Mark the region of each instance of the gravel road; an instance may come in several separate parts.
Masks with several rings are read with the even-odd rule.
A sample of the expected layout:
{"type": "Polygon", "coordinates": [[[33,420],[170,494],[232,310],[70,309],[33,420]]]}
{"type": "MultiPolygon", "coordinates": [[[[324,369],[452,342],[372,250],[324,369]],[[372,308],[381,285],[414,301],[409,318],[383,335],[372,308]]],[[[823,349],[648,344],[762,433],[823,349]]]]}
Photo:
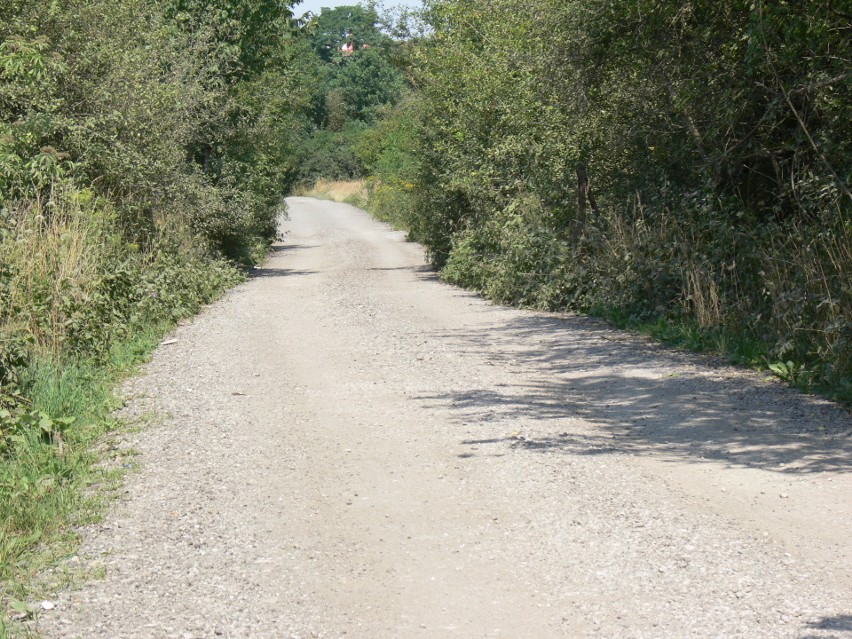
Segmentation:
{"type": "Polygon", "coordinates": [[[36,623],[47,638],[327,638],[554,637],[660,638],[715,637],[824,639],[852,637],[852,417],[828,402],[801,396],[762,375],[714,364],[699,356],[675,352],[584,317],[528,312],[495,306],[441,282],[425,265],[422,249],[352,206],[290,197],[290,219],[281,222],[285,237],[262,270],[166,340],[141,375],[127,383],[128,415],[158,416],[122,444],[138,451],[139,466],[104,522],[88,531],[74,565],[105,569],[105,578],[56,595],[36,623]]]}

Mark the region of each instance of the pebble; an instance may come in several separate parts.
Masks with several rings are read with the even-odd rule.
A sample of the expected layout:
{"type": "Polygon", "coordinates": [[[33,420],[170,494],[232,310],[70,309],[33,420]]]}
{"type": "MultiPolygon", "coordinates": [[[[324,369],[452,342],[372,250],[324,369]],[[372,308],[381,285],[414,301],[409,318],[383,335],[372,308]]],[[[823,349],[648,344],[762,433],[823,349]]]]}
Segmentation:
{"type": "MultiPolygon", "coordinates": [[[[209,637],[377,637],[439,636],[444,596],[462,636],[490,636],[501,621],[520,624],[503,636],[578,637],[597,626],[600,637],[772,639],[819,634],[794,617],[785,629],[773,605],[797,615],[819,605],[817,620],[848,614],[848,590],[830,579],[832,565],[813,560],[806,547],[791,550],[798,565],[808,565],[815,578],[803,577],[782,558],[786,536],[776,532],[805,489],[800,486],[785,507],[761,504],[738,518],[705,504],[679,485],[679,467],[689,465],[702,490],[738,493],[744,466],[762,481],[754,486],[785,498],[799,461],[782,476],[774,471],[782,455],[767,445],[722,469],[717,453],[730,451],[730,423],[750,424],[741,440],[802,427],[784,407],[803,400],[779,398],[774,389],[759,396],[746,371],[707,372],[699,356],[645,350],[626,332],[618,345],[595,346],[596,321],[504,309],[466,295],[456,307],[457,289],[429,283],[396,299],[385,299],[387,280],[373,280],[341,255],[332,273],[318,272],[309,291],[300,292],[298,276],[250,281],[201,314],[191,327],[179,330],[179,342],[156,353],[147,376],[130,382],[135,410],[171,416],[133,436],[141,472],[127,477],[130,496],[88,534],[80,555],[82,566],[103,553],[108,574],[52,601],[62,614],[39,614],[38,629],[46,637],[149,639],[172,633],[181,639],[209,637]],[[654,413],[626,446],[641,459],[613,455],[599,440],[653,405],[654,413]],[[436,345],[434,361],[405,370],[425,332],[436,345]],[[346,317],[356,300],[377,311],[369,323],[346,317]],[[476,464],[454,453],[461,438],[477,442],[476,464]],[[230,394],[263,366],[263,375],[251,382],[250,395],[236,403],[230,394]],[[375,358],[367,366],[334,368],[352,355],[375,358]],[[373,500],[352,510],[355,485],[373,500]],[[675,388],[651,379],[684,371],[675,388]],[[549,336],[545,359],[529,337],[549,336]],[[511,449],[506,433],[526,436],[528,444],[511,449]],[[662,451],[673,463],[670,475],[657,462],[662,451]],[[268,287],[278,281],[291,287],[279,297],[268,287]],[[568,404],[562,383],[579,387],[568,404]],[[399,303],[418,299],[416,314],[399,303]]],[[[398,244],[387,254],[363,237],[346,238],[360,218],[348,216],[339,245],[353,249],[362,263],[406,261],[410,245],[398,244]]],[[[292,268],[300,258],[328,251],[323,234],[310,237],[311,249],[273,258],[292,268]]],[[[831,481],[812,472],[814,482],[831,481]]]]}

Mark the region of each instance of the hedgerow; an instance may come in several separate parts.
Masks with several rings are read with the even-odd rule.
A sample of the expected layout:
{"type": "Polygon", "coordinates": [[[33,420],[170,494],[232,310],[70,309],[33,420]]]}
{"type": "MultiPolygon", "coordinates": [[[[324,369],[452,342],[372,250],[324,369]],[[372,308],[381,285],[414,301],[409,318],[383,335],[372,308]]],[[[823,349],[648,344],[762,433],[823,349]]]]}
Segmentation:
{"type": "Polygon", "coordinates": [[[158,4],[147,0],[72,0],[65,2],[10,0],[0,4],[0,521],[0,589],[28,573],[26,557],[77,518],[92,469],[89,449],[109,421],[109,387],[118,370],[153,346],[158,335],[244,277],[245,269],[263,257],[274,236],[285,193],[295,177],[294,131],[303,128],[310,99],[294,60],[300,49],[289,3],[276,0],[174,0],[158,4]]]}
{"type": "MultiPolygon", "coordinates": [[[[522,7],[514,0],[436,0],[427,3],[428,34],[412,54],[412,74],[418,90],[415,123],[400,119],[397,130],[414,130],[406,147],[408,188],[381,193],[384,203],[400,198],[403,222],[451,281],[477,289],[495,299],[541,308],[572,309],[602,313],[622,323],[651,326],[659,333],[687,333],[690,346],[728,350],[740,360],[766,365],[791,381],[849,399],[852,388],[852,222],[850,207],[852,88],[849,16],[828,0],[803,3],[732,0],[642,0],[635,2],[536,0],[522,7]]],[[[378,172],[376,180],[387,191],[401,173],[393,168],[378,172]]]]}

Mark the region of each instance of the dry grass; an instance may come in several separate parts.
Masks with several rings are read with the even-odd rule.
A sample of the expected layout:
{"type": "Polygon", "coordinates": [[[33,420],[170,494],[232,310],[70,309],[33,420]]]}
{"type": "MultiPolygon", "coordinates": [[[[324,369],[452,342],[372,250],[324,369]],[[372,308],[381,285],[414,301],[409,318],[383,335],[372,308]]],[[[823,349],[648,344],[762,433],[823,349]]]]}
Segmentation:
{"type": "Polygon", "coordinates": [[[41,313],[24,313],[26,319],[17,314],[0,318],[0,328],[12,333],[14,328],[23,328],[34,337],[36,349],[44,354],[57,354],[60,349],[68,318],[63,315],[63,303],[67,304],[66,298],[74,297],[77,303],[85,303],[85,296],[98,285],[99,264],[108,249],[108,216],[94,207],[87,193],[69,192],[55,192],[47,203],[37,200],[23,202],[17,207],[12,235],[3,241],[1,261],[8,264],[13,272],[7,292],[10,307],[28,310],[39,306],[41,313]]]}
{"type": "Polygon", "coordinates": [[[304,187],[296,190],[295,193],[297,195],[352,204],[358,206],[363,206],[367,199],[368,195],[365,180],[343,181],[335,181],[319,180],[311,187],[304,187]]]}

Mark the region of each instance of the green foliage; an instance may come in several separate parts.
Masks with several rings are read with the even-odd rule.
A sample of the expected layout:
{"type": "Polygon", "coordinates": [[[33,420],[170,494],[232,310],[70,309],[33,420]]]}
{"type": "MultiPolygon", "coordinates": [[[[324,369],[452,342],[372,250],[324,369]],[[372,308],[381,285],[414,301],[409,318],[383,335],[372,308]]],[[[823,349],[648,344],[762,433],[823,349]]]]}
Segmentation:
{"type": "Polygon", "coordinates": [[[271,236],[280,198],[292,180],[294,167],[288,142],[306,101],[298,89],[299,77],[287,69],[294,52],[285,43],[292,38],[288,9],[279,3],[227,3],[217,15],[221,23],[190,29],[184,19],[197,9],[196,22],[213,18],[208,10],[194,5],[161,15],[157,7],[141,0],[101,1],[26,5],[14,19],[0,24],[3,39],[0,99],[4,102],[0,126],[0,173],[5,198],[40,194],[63,175],[82,185],[97,184],[98,193],[108,193],[117,206],[124,234],[143,245],[164,229],[187,231],[206,240],[213,251],[242,262],[251,262],[271,236]]]}
{"type": "Polygon", "coordinates": [[[283,38],[293,30],[291,7],[296,0],[168,0],[165,4],[165,16],[187,33],[204,33],[208,52],[223,75],[243,77],[270,67],[269,59],[274,60],[283,38]]]}
{"type": "Polygon", "coordinates": [[[109,473],[95,464],[99,461],[90,451],[111,424],[109,413],[116,407],[110,392],[117,376],[156,344],[165,326],[161,326],[144,332],[146,348],[138,350],[139,338],[116,344],[106,361],[74,360],[60,363],[46,359],[31,363],[21,374],[29,391],[29,407],[16,413],[0,408],[4,447],[0,461],[0,582],[4,584],[4,605],[10,597],[25,600],[37,569],[61,556],[75,539],[68,525],[84,525],[101,511],[100,498],[90,485],[111,482],[109,473]],[[135,356],[126,356],[131,349],[135,356]]]}
{"type": "Polygon", "coordinates": [[[14,448],[26,447],[33,436],[47,444],[60,445],[63,441],[65,432],[75,422],[76,417],[51,417],[46,413],[39,411],[33,411],[21,414],[14,414],[8,409],[0,409],[0,421],[4,425],[0,434],[0,455],[6,455],[14,448]]]}
{"type": "Polygon", "coordinates": [[[370,177],[368,186],[369,194],[367,206],[375,215],[401,228],[411,231],[413,223],[419,219],[416,209],[415,183],[420,169],[417,152],[417,144],[419,129],[419,103],[415,94],[408,92],[395,106],[387,106],[381,112],[377,123],[363,134],[355,146],[355,151],[365,166],[370,177]]]}
{"type": "Polygon", "coordinates": [[[110,425],[110,389],[119,371],[140,359],[175,320],[189,315],[243,277],[241,266],[260,260],[274,235],[282,197],[296,176],[296,144],[310,119],[316,93],[303,80],[312,68],[301,60],[308,47],[294,32],[288,3],[271,0],[151,3],[146,0],[72,0],[66,3],[9,1],[0,3],[0,522],[0,575],[5,597],[32,572],[35,548],[49,549],[92,503],[82,492],[97,474],[90,448],[110,425]]]}
{"type": "Polygon", "coordinates": [[[347,122],[345,131],[338,132],[321,129],[316,131],[304,141],[301,150],[303,158],[299,171],[299,181],[306,184],[313,183],[320,179],[335,180],[348,180],[360,177],[364,172],[364,168],[352,148],[363,130],[362,126],[347,122]]]}
{"type": "Polygon", "coordinates": [[[11,36],[0,44],[0,111],[6,115],[0,122],[0,206],[6,198],[34,194],[65,174],[68,157],[45,144],[61,125],[59,113],[62,101],[58,94],[58,82],[67,69],[57,56],[51,55],[49,44],[44,38],[27,34],[11,36]]]}
{"type": "Polygon", "coordinates": [[[329,83],[330,89],[341,92],[346,109],[347,118],[371,122],[374,118],[376,109],[387,104],[395,104],[399,99],[404,86],[399,71],[391,65],[383,52],[376,48],[372,48],[360,52],[341,62],[339,67],[329,83]]]}
{"type": "Polygon", "coordinates": [[[771,371],[786,381],[795,382],[800,372],[799,367],[797,367],[795,363],[791,361],[783,362],[771,363],[767,366],[771,371]]]}
{"type": "Polygon", "coordinates": [[[0,540],[0,580],[8,594],[26,587],[35,566],[58,549],[56,544],[68,539],[68,526],[86,521],[82,518],[95,507],[94,496],[85,492],[90,483],[103,479],[90,449],[110,424],[111,388],[117,375],[142,358],[177,319],[189,315],[243,276],[241,272],[225,262],[213,262],[201,252],[189,252],[168,246],[164,239],[145,253],[121,240],[114,217],[98,203],[66,192],[61,195],[75,205],[56,203],[50,225],[30,223],[44,214],[25,216],[0,245],[0,258],[13,266],[2,279],[6,293],[0,312],[0,364],[3,376],[0,392],[0,540]]]}
{"type": "Polygon", "coordinates": [[[302,131],[297,154],[300,158],[297,182],[310,185],[320,179],[335,180],[360,178],[365,175],[365,167],[360,157],[361,138],[375,125],[383,110],[399,102],[405,87],[405,79],[399,67],[399,45],[381,30],[377,13],[372,5],[365,7],[357,5],[325,9],[317,16],[309,17],[303,28],[303,35],[310,44],[311,55],[300,54],[301,65],[319,81],[308,88],[313,95],[312,123],[302,131]],[[357,45],[351,54],[343,55],[339,47],[349,41],[357,45]]]}
{"type": "Polygon", "coordinates": [[[351,41],[360,46],[367,45],[372,47],[387,43],[388,38],[382,33],[379,23],[379,16],[374,6],[371,4],[367,6],[357,5],[341,6],[333,8],[323,8],[319,15],[310,17],[305,26],[305,31],[309,35],[313,49],[322,60],[327,63],[341,58],[341,46],[351,41]]]}
{"type": "Polygon", "coordinates": [[[418,157],[406,224],[450,280],[475,288],[495,299],[541,308],[616,309],[634,325],[682,325],[684,340],[704,349],[718,337],[720,347],[749,343],[772,361],[795,361],[795,379],[817,387],[841,388],[852,375],[852,292],[849,182],[852,172],[848,124],[852,110],[847,19],[830,2],[788,3],[642,0],[630,3],[537,0],[521,9],[515,0],[465,1],[430,1],[426,14],[433,31],[411,58],[414,82],[420,89],[416,140],[409,154],[418,157]],[[595,202],[579,207],[577,169],[585,164],[595,202]]]}
{"type": "MultiPolygon", "coordinates": [[[[20,210],[19,222],[7,232],[0,246],[0,264],[5,266],[2,279],[3,305],[0,309],[0,371],[4,387],[0,397],[0,410],[6,410],[0,422],[0,456],[10,451],[20,428],[29,428],[32,415],[30,398],[39,392],[23,374],[32,362],[43,357],[58,362],[79,359],[106,362],[115,345],[149,326],[170,322],[191,314],[241,277],[241,273],[224,262],[212,262],[203,253],[168,245],[164,238],[143,254],[136,245],[122,242],[116,216],[106,201],[95,200],[75,190],[55,190],[47,206],[20,210]]],[[[81,410],[61,404],[48,406],[46,415],[58,423],[67,410],[81,410]]]]}

